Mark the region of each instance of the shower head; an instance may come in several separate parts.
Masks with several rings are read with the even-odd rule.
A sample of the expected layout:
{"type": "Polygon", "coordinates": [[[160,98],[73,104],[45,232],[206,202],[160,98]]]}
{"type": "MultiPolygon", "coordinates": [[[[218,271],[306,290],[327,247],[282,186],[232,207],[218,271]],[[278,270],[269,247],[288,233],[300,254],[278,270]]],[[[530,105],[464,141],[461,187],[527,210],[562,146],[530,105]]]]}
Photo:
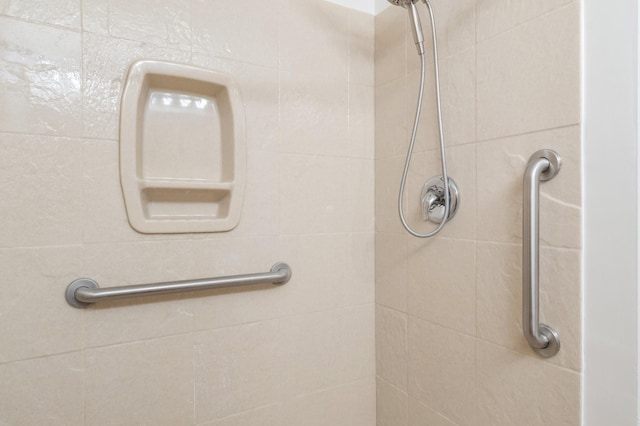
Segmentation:
{"type": "Polygon", "coordinates": [[[420,0],[387,0],[392,4],[397,6],[401,6],[408,9],[413,35],[414,41],[419,55],[424,55],[424,50],[423,43],[424,41],[423,34],[419,17],[417,9],[415,3],[420,0]]]}

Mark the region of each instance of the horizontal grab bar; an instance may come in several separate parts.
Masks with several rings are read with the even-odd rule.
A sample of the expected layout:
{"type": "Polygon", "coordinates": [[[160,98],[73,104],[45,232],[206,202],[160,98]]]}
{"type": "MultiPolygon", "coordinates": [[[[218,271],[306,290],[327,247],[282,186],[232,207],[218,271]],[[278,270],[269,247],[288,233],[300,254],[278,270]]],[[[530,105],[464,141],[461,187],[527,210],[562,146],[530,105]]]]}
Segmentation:
{"type": "Polygon", "coordinates": [[[65,294],[66,301],[72,306],[78,308],[85,308],[91,304],[100,302],[148,296],[213,289],[233,287],[238,287],[270,283],[280,285],[287,283],[291,279],[292,271],[288,264],[280,262],[273,265],[270,272],[228,276],[213,278],[147,284],[105,288],[100,288],[97,282],[88,278],[83,278],[75,280],[68,285],[65,294]]]}

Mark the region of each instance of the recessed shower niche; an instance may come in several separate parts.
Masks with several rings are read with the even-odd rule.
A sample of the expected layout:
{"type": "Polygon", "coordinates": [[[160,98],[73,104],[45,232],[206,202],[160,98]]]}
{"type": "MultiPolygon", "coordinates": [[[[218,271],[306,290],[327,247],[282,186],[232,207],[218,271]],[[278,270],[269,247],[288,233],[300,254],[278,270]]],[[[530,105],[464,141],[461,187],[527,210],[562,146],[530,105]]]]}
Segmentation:
{"type": "Polygon", "coordinates": [[[219,232],[233,229],[239,222],[244,192],[246,171],[246,149],[243,108],[237,86],[229,74],[174,63],[144,60],[132,64],[125,83],[122,99],[120,123],[120,176],[129,221],[132,227],[142,233],[219,232]]]}

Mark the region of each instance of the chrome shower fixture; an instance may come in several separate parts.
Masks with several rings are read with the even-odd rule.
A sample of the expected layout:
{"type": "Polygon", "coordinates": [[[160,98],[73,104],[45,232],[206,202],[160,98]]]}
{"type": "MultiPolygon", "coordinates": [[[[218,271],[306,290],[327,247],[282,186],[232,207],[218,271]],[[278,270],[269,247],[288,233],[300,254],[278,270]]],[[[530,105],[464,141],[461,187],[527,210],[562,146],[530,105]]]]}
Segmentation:
{"type": "Polygon", "coordinates": [[[419,0],[387,0],[392,4],[397,6],[401,6],[408,10],[410,16],[410,20],[411,24],[414,41],[419,55],[424,55],[424,40],[422,28],[417,9],[415,5],[419,0]]]}
{"type": "Polygon", "coordinates": [[[442,175],[430,178],[424,186],[420,198],[423,220],[439,224],[432,231],[425,233],[420,233],[412,229],[406,220],[404,213],[403,196],[417,134],[422,106],[424,90],[425,70],[425,64],[422,29],[415,3],[421,0],[388,0],[391,3],[408,9],[414,39],[420,60],[421,67],[419,92],[413,128],[400,186],[398,200],[398,212],[403,227],[412,235],[419,238],[426,238],[434,236],[442,230],[447,221],[452,219],[455,214],[460,202],[458,187],[453,180],[449,178],[447,172],[445,146],[443,131],[440,91],[439,71],[435,22],[432,7],[429,0],[422,0],[428,10],[429,14],[432,32],[435,82],[435,89],[440,148],[442,175]]]}

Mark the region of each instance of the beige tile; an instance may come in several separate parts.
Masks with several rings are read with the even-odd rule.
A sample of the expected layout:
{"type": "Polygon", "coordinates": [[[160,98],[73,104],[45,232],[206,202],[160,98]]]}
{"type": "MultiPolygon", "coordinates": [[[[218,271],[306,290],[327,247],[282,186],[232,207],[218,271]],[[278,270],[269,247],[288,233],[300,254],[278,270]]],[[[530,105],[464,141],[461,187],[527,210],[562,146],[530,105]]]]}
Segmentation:
{"type": "MultiPolygon", "coordinates": [[[[446,0],[431,0],[437,31],[438,54],[440,58],[444,58],[474,46],[476,39],[476,10],[476,0],[461,0],[454,2],[446,0]]],[[[424,34],[426,56],[433,56],[433,46],[429,13],[423,2],[417,5],[424,34]]],[[[407,22],[406,26],[407,30],[407,54],[408,72],[419,70],[419,62],[408,14],[405,11],[407,22]]]]}
{"type": "Polygon", "coordinates": [[[369,14],[351,9],[348,11],[349,33],[349,83],[371,87],[375,84],[374,75],[375,47],[375,29],[374,27],[375,17],[369,14]]]}
{"type": "Polygon", "coordinates": [[[33,22],[42,23],[66,27],[73,29],[80,29],[81,15],[81,0],[57,0],[51,1],[35,0],[9,0],[4,6],[0,1],[0,12],[1,14],[18,18],[33,22]]]}
{"type": "Polygon", "coordinates": [[[349,197],[350,201],[349,211],[351,212],[350,229],[351,232],[373,232],[375,229],[375,165],[374,160],[364,159],[352,159],[348,160],[348,171],[347,188],[350,193],[349,197]]]}
{"type": "Polygon", "coordinates": [[[278,0],[269,0],[258,2],[247,0],[228,2],[197,0],[192,2],[193,52],[204,53],[218,57],[234,59],[272,67],[278,67],[278,0]]]}
{"type": "Polygon", "coordinates": [[[99,425],[115,424],[124,425],[145,424],[164,425],[193,424],[194,389],[193,366],[193,337],[189,335],[177,336],[122,345],[91,349],[85,352],[86,373],[85,388],[85,396],[86,424],[99,425]]]}
{"type": "Polygon", "coordinates": [[[405,393],[407,392],[407,359],[408,355],[407,328],[407,314],[403,313],[378,305],[376,308],[376,372],[377,376],[405,393]]]}
{"type": "Polygon", "coordinates": [[[408,426],[408,397],[405,391],[401,390],[382,379],[377,378],[377,396],[376,409],[377,419],[376,426],[408,426]]]}
{"type": "Polygon", "coordinates": [[[191,2],[179,0],[109,0],[108,18],[109,34],[114,37],[143,42],[148,42],[157,45],[191,52],[191,2]]]}
{"type": "Polygon", "coordinates": [[[282,361],[286,367],[282,374],[283,392],[287,399],[362,380],[371,379],[372,387],[375,370],[374,315],[373,304],[359,306],[281,318],[278,331],[280,337],[282,361]]]}
{"type": "Polygon", "coordinates": [[[82,215],[83,229],[83,239],[85,243],[139,241],[154,237],[136,232],[129,224],[123,198],[119,173],[119,147],[117,141],[84,141],[83,146],[83,199],[82,215]]]}
{"type": "Polygon", "coordinates": [[[580,128],[576,126],[563,128],[481,143],[477,147],[477,182],[479,194],[478,199],[477,232],[479,240],[503,242],[520,242],[522,233],[522,195],[523,177],[527,163],[534,152],[542,148],[555,150],[562,159],[562,166],[558,175],[553,179],[540,184],[540,244],[560,247],[577,248],[581,246],[581,209],[580,128]]]}
{"type": "Polygon", "coordinates": [[[281,377],[283,366],[279,343],[282,332],[277,321],[266,321],[245,325],[200,332],[194,335],[194,363],[196,404],[195,409],[197,423],[219,419],[241,412],[275,403],[279,400],[281,392],[281,377]]]}
{"type": "Polygon", "coordinates": [[[409,395],[433,408],[459,425],[475,425],[475,415],[474,411],[476,395],[475,384],[476,367],[475,362],[475,339],[452,330],[409,316],[409,395]]]}
{"type": "Polygon", "coordinates": [[[79,277],[82,261],[82,253],[80,247],[56,247],[54,248],[20,249],[0,249],[0,269],[5,277],[12,277],[0,289],[0,321],[7,326],[0,328],[0,339],[3,343],[0,349],[0,362],[5,362],[83,349],[82,327],[84,319],[84,311],[69,307],[64,298],[64,290],[67,284],[79,277]]]}
{"type": "Polygon", "coordinates": [[[499,0],[477,0],[477,37],[479,42],[502,33],[535,18],[548,13],[565,5],[572,2],[574,0],[544,0],[534,3],[523,1],[499,0]]]}
{"type": "Polygon", "coordinates": [[[329,80],[324,77],[305,72],[280,72],[280,152],[333,156],[346,156],[349,148],[348,115],[348,86],[346,77],[340,80],[329,80]]]}
{"type": "Polygon", "coordinates": [[[374,101],[375,89],[371,86],[367,86],[353,83],[349,83],[349,107],[348,116],[349,136],[348,155],[352,158],[358,158],[373,159],[375,155],[375,110],[374,101]]]}
{"type": "MultiPolygon", "coordinates": [[[[398,211],[398,199],[405,158],[399,156],[394,158],[380,159],[376,160],[375,183],[375,227],[377,232],[393,233],[395,234],[404,235],[405,231],[399,218],[398,211]]],[[[407,203],[407,199],[409,191],[405,189],[403,196],[405,210],[408,210],[407,203]]]]}
{"type": "MultiPolygon", "coordinates": [[[[458,209],[455,215],[440,232],[438,236],[465,239],[476,239],[477,194],[476,178],[476,144],[469,144],[449,147],[446,149],[447,169],[448,176],[457,184],[459,192],[458,203],[458,209]]],[[[408,223],[417,231],[423,233],[433,231],[438,224],[423,221],[422,217],[421,196],[423,187],[430,178],[436,176],[442,176],[441,154],[439,149],[420,153],[414,153],[410,167],[406,191],[408,202],[408,207],[405,213],[408,223]]]]}
{"type": "MultiPolygon", "coordinates": [[[[187,241],[103,244],[85,245],[83,275],[93,279],[102,287],[112,287],[126,285],[183,280],[188,278],[192,267],[192,245],[187,241]]],[[[102,303],[86,310],[85,331],[86,346],[91,347],[170,335],[191,331],[193,327],[193,316],[190,302],[181,295],[165,295],[102,303]]]]}
{"type": "Polygon", "coordinates": [[[476,243],[472,241],[441,239],[424,240],[413,238],[409,240],[408,271],[408,310],[410,314],[440,325],[457,330],[468,335],[475,336],[476,332],[476,262],[475,251],[476,243]]]}
{"type": "Polygon", "coordinates": [[[380,233],[376,233],[375,254],[375,290],[376,303],[392,308],[401,312],[407,312],[408,272],[408,245],[407,241],[409,237],[403,235],[380,233]]]}
{"type": "Polygon", "coordinates": [[[284,234],[299,233],[312,233],[345,232],[350,229],[351,217],[349,192],[344,190],[349,174],[349,159],[332,157],[321,157],[297,155],[281,155],[279,163],[280,195],[279,206],[280,233],[284,234]]]}
{"type": "Polygon", "coordinates": [[[109,29],[109,2],[102,0],[81,0],[82,4],[82,30],[86,32],[97,33],[97,34],[108,35],[109,29]]]}
{"type": "Polygon", "coordinates": [[[315,393],[298,396],[285,402],[283,408],[283,426],[295,426],[299,425],[316,426],[334,425],[339,426],[371,426],[375,424],[375,403],[376,398],[375,383],[373,379],[368,379],[320,391],[315,393]]]}
{"type": "Polygon", "coordinates": [[[552,424],[557,425],[580,425],[580,375],[552,365],[539,359],[518,354],[478,340],[477,356],[478,360],[477,378],[478,390],[477,413],[478,424],[487,425],[505,425],[526,424],[531,426],[552,424]]]}
{"type": "MultiPolygon", "coordinates": [[[[255,150],[277,152],[279,148],[278,136],[279,90],[278,69],[234,60],[203,55],[194,55],[192,61],[194,65],[216,71],[226,72],[231,75],[238,85],[241,94],[245,119],[247,146],[249,153],[255,150]]],[[[251,9],[247,5],[246,10],[251,9]]]]}
{"type": "Polygon", "coordinates": [[[322,80],[325,87],[330,81],[346,82],[348,74],[349,39],[348,26],[348,9],[322,0],[310,0],[306,1],[290,0],[279,1],[280,9],[279,38],[280,53],[279,62],[281,70],[290,78],[297,74],[302,76],[304,80],[322,80]]]}
{"type": "MultiPolygon", "coordinates": [[[[521,250],[520,246],[486,243],[478,243],[478,337],[531,356],[535,356],[522,335],[522,299],[521,250]]],[[[579,372],[581,368],[580,251],[574,250],[543,248],[540,253],[540,314],[541,322],[549,325],[558,331],[561,341],[561,350],[557,355],[547,361],[579,372]]]]}
{"type": "Polygon", "coordinates": [[[375,159],[384,159],[400,155],[406,155],[406,151],[409,144],[409,139],[408,126],[414,124],[407,121],[407,82],[403,74],[397,78],[381,86],[377,86],[375,90],[375,159]]]}
{"type": "Polygon", "coordinates": [[[203,423],[199,423],[199,425],[218,426],[253,426],[257,425],[266,426],[282,426],[282,406],[279,404],[273,404],[229,416],[219,420],[203,423]]]}
{"type": "Polygon", "coordinates": [[[441,414],[433,410],[424,404],[412,398],[409,401],[409,426],[456,426],[456,423],[452,422],[441,414]]]}
{"type": "Polygon", "coordinates": [[[286,306],[285,312],[299,314],[329,309],[348,305],[352,294],[349,288],[350,238],[348,234],[327,234],[325,235],[294,235],[281,237],[281,259],[291,265],[293,272],[291,281],[279,291],[286,306]]]}
{"type": "Polygon", "coordinates": [[[354,233],[350,235],[350,265],[348,269],[347,304],[350,305],[371,304],[375,303],[375,235],[372,231],[367,233],[354,233]]]}
{"type": "MultiPolygon", "coordinates": [[[[276,286],[269,284],[262,286],[252,286],[242,289],[223,289],[212,291],[190,293],[195,330],[203,330],[236,325],[276,318],[284,314],[283,310],[286,302],[284,294],[288,285],[296,285],[294,280],[283,286],[276,286]]],[[[274,264],[280,261],[288,262],[293,270],[294,278],[297,274],[297,266],[288,259],[281,258],[278,237],[255,238],[220,238],[212,240],[193,241],[193,259],[194,265],[190,276],[195,279],[240,274],[268,272],[274,264]]]]}
{"type": "Polygon", "coordinates": [[[72,139],[0,133],[0,148],[2,152],[0,159],[0,192],[2,199],[0,206],[0,215],[3,219],[3,231],[0,235],[0,247],[16,247],[75,244],[82,242],[81,211],[82,196],[80,163],[82,157],[81,140],[72,139]]]}
{"type": "Polygon", "coordinates": [[[477,49],[478,83],[477,92],[478,124],[478,139],[482,140],[580,123],[580,18],[578,2],[528,22],[508,32],[479,44],[477,49]]]}
{"type": "Polygon", "coordinates": [[[375,85],[378,86],[399,78],[405,76],[406,72],[406,14],[397,8],[389,7],[375,16],[375,85]]]}
{"type": "Polygon", "coordinates": [[[84,373],[83,356],[82,352],[75,352],[66,354],[23,361],[0,365],[0,423],[4,425],[42,425],[46,424],[83,425],[85,420],[83,399],[84,395],[83,382],[84,373]]]}
{"type": "Polygon", "coordinates": [[[0,93],[0,131],[58,135],[63,136],[80,136],[82,124],[81,115],[81,36],[77,32],[0,17],[0,79],[3,83],[3,89],[0,93]]]}
{"type": "Polygon", "coordinates": [[[442,60],[440,66],[441,78],[442,114],[445,139],[447,146],[476,141],[476,48],[469,48],[442,60]]]}
{"type": "MultiPolygon", "coordinates": [[[[118,139],[118,129],[121,93],[129,66],[136,60],[145,59],[157,59],[183,63],[188,63],[190,53],[152,45],[140,42],[120,39],[113,37],[106,37],[86,32],[83,36],[83,51],[82,55],[83,67],[83,94],[82,111],[84,122],[83,134],[87,137],[114,140],[118,139]]],[[[133,28],[141,28],[137,23],[132,25],[133,28]]]]}

